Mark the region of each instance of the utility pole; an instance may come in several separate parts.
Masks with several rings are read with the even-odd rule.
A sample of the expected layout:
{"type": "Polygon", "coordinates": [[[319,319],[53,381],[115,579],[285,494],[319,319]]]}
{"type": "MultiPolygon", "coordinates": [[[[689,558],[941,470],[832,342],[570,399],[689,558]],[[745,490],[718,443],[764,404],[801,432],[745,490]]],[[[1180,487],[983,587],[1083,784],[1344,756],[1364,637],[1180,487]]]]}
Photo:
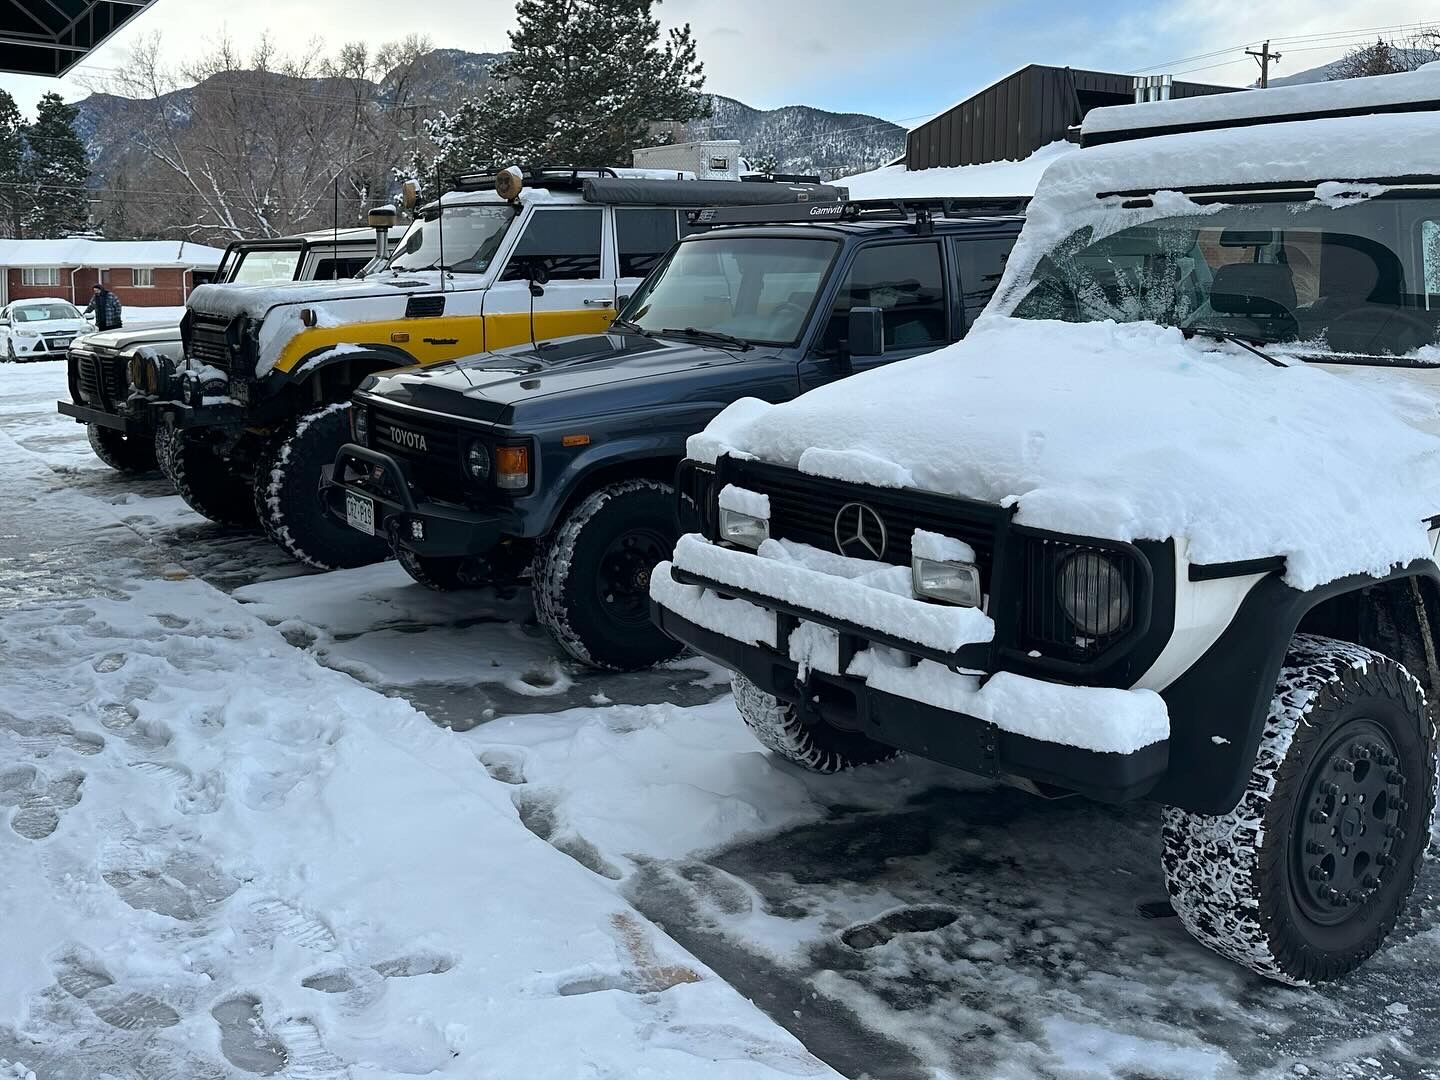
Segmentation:
{"type": "Polygon", "coordinates": [[[1246,54],[1255,58],[1260,66],[1261,72],[1259,85],[1262,89],[1268,87],[1268,69],[1271,61],[1278,62],[1281,58],[1281,54],[1270,51],[1269,41],[1267,40],[1259,51],[1251,50],[1246,50],[1246,54]]]}

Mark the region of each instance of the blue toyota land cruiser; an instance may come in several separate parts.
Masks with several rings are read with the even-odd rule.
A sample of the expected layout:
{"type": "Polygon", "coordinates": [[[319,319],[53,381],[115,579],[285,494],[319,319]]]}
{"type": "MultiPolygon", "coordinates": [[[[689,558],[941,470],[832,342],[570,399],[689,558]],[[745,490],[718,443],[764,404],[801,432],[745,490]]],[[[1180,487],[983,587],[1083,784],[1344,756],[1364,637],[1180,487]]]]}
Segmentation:
{"type": "MultiPolygon", "coordinates": [[[[423,369],[400,370],[366,378],[350,404],[353,439],[326,471],[321,493],[328,511],[357,529],[389,540],[401,564],[421,585],[444,590],[532,578],[536,614],[566,651],[585,664],[612,669],[642,668],[676,655],[681,647],[649,621],[648,581],[653,567],[669,556],[681,531],[672,481],[689,437],[739,398],[781,402],[847,375],[942,347],[961,338],[991,296],[1021,225],[1020,205],[830,204],[700,211],[689,215],[692,232],[657,260],[606,333],[527,344],[423,369]]],[[[564,253],[533,267],[532,289],[563,287],[564,253]]]]}

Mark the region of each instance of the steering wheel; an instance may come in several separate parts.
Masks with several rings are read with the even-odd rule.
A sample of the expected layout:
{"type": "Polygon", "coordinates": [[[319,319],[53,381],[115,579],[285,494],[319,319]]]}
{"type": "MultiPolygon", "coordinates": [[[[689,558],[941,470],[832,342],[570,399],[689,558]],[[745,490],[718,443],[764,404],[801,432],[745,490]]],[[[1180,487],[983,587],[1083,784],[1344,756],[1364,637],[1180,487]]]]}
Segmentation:
{"type": "Polygon", "coordinates": [[[1412,311],[1383,305],[1366,305],[1346,312],[1331,320],[1326,330],[1327,343],[1335,352],[1377,355],[1403,355],[1434,342],[1437,335],[1437,325],[1412,311]]]}

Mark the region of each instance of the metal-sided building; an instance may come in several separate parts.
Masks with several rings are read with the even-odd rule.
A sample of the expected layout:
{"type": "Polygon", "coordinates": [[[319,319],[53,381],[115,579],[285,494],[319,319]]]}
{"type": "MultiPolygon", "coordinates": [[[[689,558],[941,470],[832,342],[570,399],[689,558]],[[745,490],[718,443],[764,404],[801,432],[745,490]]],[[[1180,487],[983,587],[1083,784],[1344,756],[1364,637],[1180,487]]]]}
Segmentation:
{"type": "MultiPolygon", "coordinates": [[[[1039,148],[1065,138],[1069,128],[1079,123],[1091,108],[1132,103],[1136,100],[1137,76],[1031,64],[970,97],[909,132],[905,164],[908,171],[1024,159],[1039,148]]],[[[1166,80],[1168,96],[1176,98],[1235,92],[1241,88],[1166,80]]]]}

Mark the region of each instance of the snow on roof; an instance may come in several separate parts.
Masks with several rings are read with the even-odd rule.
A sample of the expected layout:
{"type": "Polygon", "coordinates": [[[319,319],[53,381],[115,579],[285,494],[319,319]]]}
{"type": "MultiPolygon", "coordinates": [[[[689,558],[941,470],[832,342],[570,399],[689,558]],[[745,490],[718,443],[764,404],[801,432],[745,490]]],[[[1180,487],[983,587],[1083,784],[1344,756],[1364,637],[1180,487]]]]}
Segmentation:
{"type": "Polygon", "coordinates": [[[23,268],[78,267],[99,268],[122,267],[158,268],[217,268],[225,252],[216,248],[181,241],[113,241],[73,238],[60,240],[0,240],[0,268],[23,268]]]}
{"type": "Polygon", "coordinates": [[[1413,72],[1310,84],[1273,87],[1259,91],[1150,102],[1092,109],[1084,118],[1081,130],[1085,136],[1150,127],[1170,127],[1349,109],[1378,108],[1413,102],[1433,102],[1440,99],[1440,64],[1430,64],[1413,72]]]}
{"type": "Polygon", "coordinates": [[[851,199],[858,200],[903,198],[994,198],[1027,197],[1033,194],[1046,168],[1055,160],[1077,150],[1072,143],[1058,141],[1041,148],[1022,160],[1010,160],[958,167],[941,167],[910,171],[902,165],[883,167],[836,181],[836,185],[848,187],[851,199]]]}

